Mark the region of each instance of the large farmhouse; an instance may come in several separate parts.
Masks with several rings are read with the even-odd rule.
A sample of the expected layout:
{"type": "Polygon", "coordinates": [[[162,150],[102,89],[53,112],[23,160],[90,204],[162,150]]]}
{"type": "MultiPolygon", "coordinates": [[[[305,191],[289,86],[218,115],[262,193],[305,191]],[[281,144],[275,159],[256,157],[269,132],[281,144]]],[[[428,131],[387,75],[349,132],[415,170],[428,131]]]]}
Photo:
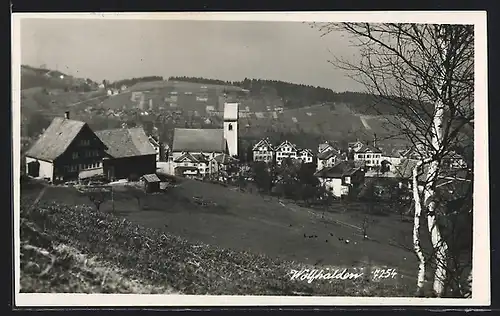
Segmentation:
{"type": "Polygon", "coordinates": [[[103,159],[106,154],[106,145],[95,134],[86,123],[79,121],[69,119],[69,114],[67,111],[64,118],[58,117],[54,118],[50,125],[30,149],[26,152],[26,169],[29,176],[44,178],[52,182],[66,181],[78,178],[80,172],[92,170],[101,171],[103,167],[102,163],[103,159]]]}
{"type": "Polygon", "coordinates": [[[104,175],[109,179],[129,177],[134,174],[139,177],[145,174],[156,172],[156,152],[142,128],[126,129],[117,129],[94,132],[85,122],[70,119],[67,111],[64,117],[56,117],[42,135],[26,153],[26,169],[29,176],[44,178],[52,182],[61,182],[80,179],[97,175],[104,175]]]}

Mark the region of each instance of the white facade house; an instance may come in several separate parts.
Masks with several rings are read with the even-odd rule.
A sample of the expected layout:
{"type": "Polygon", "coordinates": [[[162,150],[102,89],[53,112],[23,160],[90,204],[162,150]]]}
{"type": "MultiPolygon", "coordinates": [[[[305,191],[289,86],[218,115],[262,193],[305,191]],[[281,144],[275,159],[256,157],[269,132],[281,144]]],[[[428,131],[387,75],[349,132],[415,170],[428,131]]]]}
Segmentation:
{"type": "Polygon", "coordinates": [[[297,150],[296,146],[288,141],[284,141],[277,147],[275,151],[276,159],[277,164],[281,164],[282,160],[285,158],[297,159],[297,154],[298,150],[297,150]]]}
{"type": "Polygon", "coordinates": [[[268,163],[272,162],[274,157],[274,149],[269,140],[264,138],[264,139],[260,140],[252,149],[253,157],[253,161],[262,161],[268,163]]]}
{"type": "Polygon", "coordinates": [[[303,160],[301,161],[304,163],[312,163],[313,161],[314,156],[311,150],[307,149],[302,149],[297,152],[297,159],[303,160]]]}
{"type": "Polygon", "coordinates": [[[364,162],[365,165],[368,169],[372,169],[380,166],[380,164],[382,161],[382,151],[378,148],[371,145],[364,145],[356,151],[356,149],[354,153],[354,161],[359,161],[364,162]]]}
{"type": "Polygon", "coordinates": [[[200,154],[191,154],[187,152],[181,156],[174,160],[174,171],[176,175],[185,176],[193,176],[204,177],[210,173],[210,165],[209,161],[210,159],[208,155],[200,154]]]}

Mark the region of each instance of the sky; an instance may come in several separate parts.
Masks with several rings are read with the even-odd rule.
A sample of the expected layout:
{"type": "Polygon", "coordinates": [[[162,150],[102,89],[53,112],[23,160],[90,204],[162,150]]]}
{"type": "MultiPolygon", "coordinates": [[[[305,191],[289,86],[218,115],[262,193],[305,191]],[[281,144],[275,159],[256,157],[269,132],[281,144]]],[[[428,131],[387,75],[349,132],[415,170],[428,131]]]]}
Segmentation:
{"type": "Polygon", "coordinates": [[[37,67],[42,65],[74,76],[88,78],[99,82],[104,79],[112,81],[135,77],[158,75],[167,78],[171,76],[193,76],[235,81],[250,78],[279,80],[329,88],[335,91],[361,91],[362,87],[328,62],[335,56],[352,56],[354,51],[340,34],[330,34],[322,38],[319,31],[299,22],[182,21],[162,20],[40,19],[28,18],[21,22],[21,63],[37,67]]]}

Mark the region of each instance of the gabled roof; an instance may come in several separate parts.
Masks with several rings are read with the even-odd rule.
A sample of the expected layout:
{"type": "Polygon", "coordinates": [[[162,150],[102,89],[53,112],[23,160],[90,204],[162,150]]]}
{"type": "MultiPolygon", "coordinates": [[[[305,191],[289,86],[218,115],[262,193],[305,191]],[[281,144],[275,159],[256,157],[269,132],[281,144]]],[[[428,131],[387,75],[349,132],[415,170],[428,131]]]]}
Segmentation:
{"type": "MultiPolygon", "coordinates": [[[[414,159],[402,159],[399,165],[395,166],[395,173],[397,177],[407,179],[412,179],[413,175],[413,170],[416,166],[419,161],[414,159]]],[[[417,178],[418,181],[424,181],[428,168],[429,165],[425,165],[423,169],[421,167],[420,169],[417,178]]]]}
{"type": "Polygon", "coordinates": [[[338,148],[338,144],[335,142],[325,141],[324,143],[320,143],[318,146],[318,152],[321,153],[328,150],[333,149],[333,150],[340,151],[338,148]]]}
{"type": "Polygon", "coordinates": [[[340,152],[332,148],[318,154],[317,158],[321,160],[326,160],[331,158],[332,157],[340,154],[340,152]]]}
{"type": "Polygon", "coordinates": [[[156,174],[146,174],[141,177],[142,178],[147,182],[151,183],[156,182],[162,182],[156,174]]]}
{"type": "Polygon", "coordinates": [[[297,151],[297,147],[293,144],[286,140],[285,141],[280,144],[280,145],[276,147],[276,151],[277,151],[281,148],[287,145],[292,147],[293,150],[297,151]]]}
{"type": "Polygon", "coordinates": [[[271,150],[273,150],[273,146],[271,144],[268,140],[268,139],[265,138],[261,140],[256,144],[255,144],[252,150],[256,150],[256,148],[264,146],[268,147],[271,150]]]}
{"type": "Polygon", "coordinates": [[[236,158],[230,156],[230,155],[225,154],[221,154],[216,156],[213,158],[217,163],[223,164],[227,164],[238,161],[236,158]]]}
{"type": "Polygon", "coordinates": [[[114,158],[120,158],[136,156],[151,155],[156,155],[156,151],[150,142],[143,128],[132,128],[128,129],[113,129],[97,131],[96,134],[107,147],[107,154],[114,158]]]}
{"type": "Polygon", "coordinates": [[[360,169],[359,167],[355,167],[352,163],[345,161],[341,161],[331,167],[327,167],[320,170],[315,173],[315,176],[325,178],[340,178],[344,176],[351,175],[360,169]]]}
{"type": "Polygon", "coordinates": [[[74,139],[87,124],[84,122],[57,117],[52,120],[50,125],[32,147],[27,151],[26,156],[49,161],[53,161],[65,152],[74,139]]]}
{"type": "Polygon", "coordinates": [[[309,149],[299,149],[298,152],[300,154],[304,153],[304,152],[309,155],[312,156],[313,156],[313,152],[309,149]]]}
{"type": "Polygon", "coordinates": [[[227,145],[224,137],[224,133],[222,129],[197,129],[175,128],[172,149],[173,152],[204,152],[209,153],[213,152],[220,153],[226,152],[227,145]]]}
{"type": "Polygon", "coordinates": [[[372,145],[367,144],[363,144],[363,145],[360,149],[355,152],[357,153],[382,153],[382,150],[372,145]]]}

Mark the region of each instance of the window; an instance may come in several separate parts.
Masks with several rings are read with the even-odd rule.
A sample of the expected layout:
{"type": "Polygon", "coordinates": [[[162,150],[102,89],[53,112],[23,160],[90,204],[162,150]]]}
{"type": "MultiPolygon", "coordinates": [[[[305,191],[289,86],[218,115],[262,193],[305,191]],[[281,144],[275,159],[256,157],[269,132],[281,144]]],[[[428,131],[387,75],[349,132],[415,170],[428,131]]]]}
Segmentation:
{"type": "Polygon", "coordinates": [[[73,152],[72,155],[73,160],[74,159],[78,159],[78,156],[79,158],[78,152],[73,152]]]}
{"type": "Polygon", "coordinates": [[[228,130],[231,131],[233,130],[233,128],[232,124],[229,124],[228,126],[228,130]]]}

